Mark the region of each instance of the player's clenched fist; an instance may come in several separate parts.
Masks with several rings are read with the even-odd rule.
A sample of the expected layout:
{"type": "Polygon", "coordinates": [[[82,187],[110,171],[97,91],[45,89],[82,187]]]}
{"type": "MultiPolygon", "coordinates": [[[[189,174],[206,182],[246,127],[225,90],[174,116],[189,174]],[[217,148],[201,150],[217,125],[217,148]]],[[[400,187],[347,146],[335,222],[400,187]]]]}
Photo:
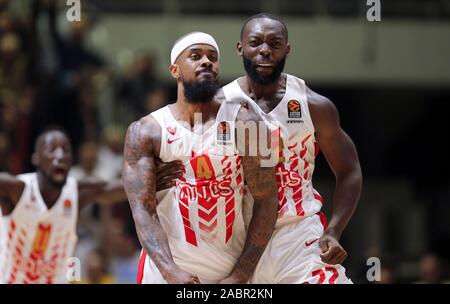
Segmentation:
{"type": "Polygon", "coordinates": [[[321,249],[321,253],[320,255],[323,262],[333,265],[340,264],[346,259],[347,253],[336,238],[329,234],[325,233],[319,240],[319,245],[321,249]]]}
{"type": "Polygon", "coordinates": [[[167,283],[172,284],[200,284],[200,281],[198,277],[187,272],[181,270],[177,270],[170,273],[171,274],[165,277],[167,283]]]}

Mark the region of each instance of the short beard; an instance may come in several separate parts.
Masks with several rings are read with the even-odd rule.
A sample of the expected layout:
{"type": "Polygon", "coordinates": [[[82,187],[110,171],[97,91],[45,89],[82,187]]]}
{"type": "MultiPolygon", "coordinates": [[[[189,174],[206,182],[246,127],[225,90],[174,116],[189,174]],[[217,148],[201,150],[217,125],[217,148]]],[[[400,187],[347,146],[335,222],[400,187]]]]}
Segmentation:
{"type": "Polygon", "coordinates": [[[195,80],[191,81],[183,81],[184,93],[186,100],[191,103],[205,103],[211,101],[216,94],[220,87],[218,80],[206,80],[200,81],[195,80]]]}
{"type": "Polygon", "coordinates": [[[279,78],[284,69],[286,58],[286,57],[277,62],[275,62],[275,66],[273,72],[268,76],[260,76],[257,71],[257,65],[253,64],[251,60],[244,55],[243,58],[243,63],[247,74],[250,78],[252,80],[258,84],[263,85],[267,85],[276,82],[279,78]]]}

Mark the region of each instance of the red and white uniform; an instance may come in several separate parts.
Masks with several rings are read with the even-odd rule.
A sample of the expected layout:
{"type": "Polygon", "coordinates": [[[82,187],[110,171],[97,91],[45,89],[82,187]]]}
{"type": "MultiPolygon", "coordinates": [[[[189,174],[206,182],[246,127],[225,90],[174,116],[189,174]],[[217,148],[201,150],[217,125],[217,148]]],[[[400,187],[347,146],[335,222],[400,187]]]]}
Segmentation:
{"type": "Polygon", "coordinates": [[[1,221],[4,229],[0,230],[0,238],[7,242],[0,258],[0,281],[11,284],[30,283],[46,284],[55,283],[67,283],[66,275],[68,258],[70,258],[77,240],[76,231],[78,208],[78,187],[75,178],[68,177],[60,196],[53,207],[49,209],[43,200],[40,192],[36,173],[30,173],[17,176],[26,184],[23,192],[11,215],[2,217],[1,221]]]}
{"type": "MultiPolygon", "coordinates": [[[[321,237],[324,231],[326,223],[325,217],[320,212],[322,205],[323,199],[313,186],[312,179],[316,156],[319,152],[319,148],[314,136],[314,126],[309,111],[308,102],[306,96],[306,87],[304,81],[291,75],[287,75],[286,90],[284,97],[272,111],[266,114],[254,101],[243,92],[236,80],[223,88],[226,100],[243,100],[258,113],[271,128],[272,136],[280,136],[278,153],[282,160],[277,166],[276,171],[278,187],[279,213],[274,234],[255,271],[251,283],[337,283],[352,282],[345,277],[345,269],[341,266],[334,267],[321,262],[318,241],[311,242],[321,237]]],[[[253,199],[247,190],[244,199],[246,206],[253,206],[253,199]]],[[[252,214],[250,208],[243,211],[247,226],[252,214]]]]}
{"type": "MultiPolygon", "coordinates": [[[[244,189],[243,171],[234,138],[234,123],[241,104],[227,104],[223,103],[217,115],[216,121],[211,127],[207,127],[201,135],[192,132],[179,123],[173,116],[168,106],[160,109],[151,114],[162,128],[160,159],[164,162],[182,160],[185,170],[183,176],[176,180],[176,186],[170,189],[157,192],[158,205],[157,212],[161,224],[168,237],[170,249],[175,262],[181,269],[198,276],[202,283],[213,283],[225,278],[229,275],[242,251],[246,236],[242,210],[242,200],[244,189]]],[[[141,258],[138,276],[138,283],[166,283],[155,264],[143,251],[141,258]]]]}

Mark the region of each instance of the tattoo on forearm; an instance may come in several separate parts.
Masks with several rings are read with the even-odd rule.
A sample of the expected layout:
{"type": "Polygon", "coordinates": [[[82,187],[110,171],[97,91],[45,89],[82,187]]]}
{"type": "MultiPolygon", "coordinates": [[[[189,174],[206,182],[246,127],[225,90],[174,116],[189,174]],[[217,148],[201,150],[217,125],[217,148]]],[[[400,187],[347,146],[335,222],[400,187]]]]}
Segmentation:
{"type": "Polygon", "coordinates": [[[156,211],[156,188],[155,181],[156,171],[153,153],[152,141],[144,126],[139,122],[135,122],[129,127],[126,138],[124,155],[125,159],[122,172],[122,177],[124,185],[133,215],[138,235],[142,245],[164,276],[170,275],[165,271],[173,265],[173,260],[168,242],[167,236],[160,223],[156,211]]]}
{"type": "MultiPolygon", "coordinates": [[[[248,228],[246,241],[242,252],[233,270],[233,274],[238,276],[242,280],[249,280],[272,235],[277,218],[278,204],[277,185],[274,167],[261,167],[263,159],[260,150],[257,156],[251,156],[247,154],[251,146],[259,147],[259,139],[254,136],[250,136],[249,132],[245,132],[245,150],[239,152],[244,156],[242,159],[245,180],[254,200],[253,212],[252,219],[248,228]]],[[[259,130],[261,118],[255,113],[249,110],[240,109],[237,120],[242,122],[251,121],[257,122],[258,130],[258,134],[260,134],[259,130]]],[[[265,142],[269,142],[270,133],[267,128],[266,133],[268,137],[265,142]]]]}
{"type": "Polygon", "coordinates": [[[264,168],[260,167],[259,158],[249,158],[243,160],[245,178],[250,191],[254,199],[253,215],[248,230],[246,242],[242,253],[237,263],[234,271],[241,277],[249,279],[253,273],[259,260],[265,249],[272,235],[277,217],[278,204],[277,193],[277,187],[274,168],[264,168]]]}

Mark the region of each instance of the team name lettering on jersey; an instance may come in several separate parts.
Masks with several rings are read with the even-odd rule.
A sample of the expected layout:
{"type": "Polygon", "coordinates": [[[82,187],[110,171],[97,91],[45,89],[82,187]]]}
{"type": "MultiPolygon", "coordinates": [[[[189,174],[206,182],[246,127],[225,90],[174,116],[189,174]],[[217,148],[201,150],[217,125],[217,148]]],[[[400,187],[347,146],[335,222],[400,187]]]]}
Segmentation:
{"type": "Polygon", "coordinates": [[[190,162],[192,168],[195,176],[195,184],[183,181],[179,184],[180,192],[180,211],[183,217],[185,224],[185,229],[186,241],[196,246],[197,245],[196,236],[192,235],[193,231],[189,216],[189,211],[190,202],[198,201],[198,223],[202,236],[209,237],[213,237],[217,236],[218,198],[224,198],[226,202],[226,209],[225,213],[227,229],[225,243],[230,239],[232,232],[231,226],[234,220],[234,191],[231,185],[231,172],[229,172],[231,163],[226,156],[223,160],[224,165],[227,160],[229,164],[224,167],[224,178],[220,180],[216,180],[216,174],[210,158],[207,154],[201,154],[193,158],[190,162]]]}

